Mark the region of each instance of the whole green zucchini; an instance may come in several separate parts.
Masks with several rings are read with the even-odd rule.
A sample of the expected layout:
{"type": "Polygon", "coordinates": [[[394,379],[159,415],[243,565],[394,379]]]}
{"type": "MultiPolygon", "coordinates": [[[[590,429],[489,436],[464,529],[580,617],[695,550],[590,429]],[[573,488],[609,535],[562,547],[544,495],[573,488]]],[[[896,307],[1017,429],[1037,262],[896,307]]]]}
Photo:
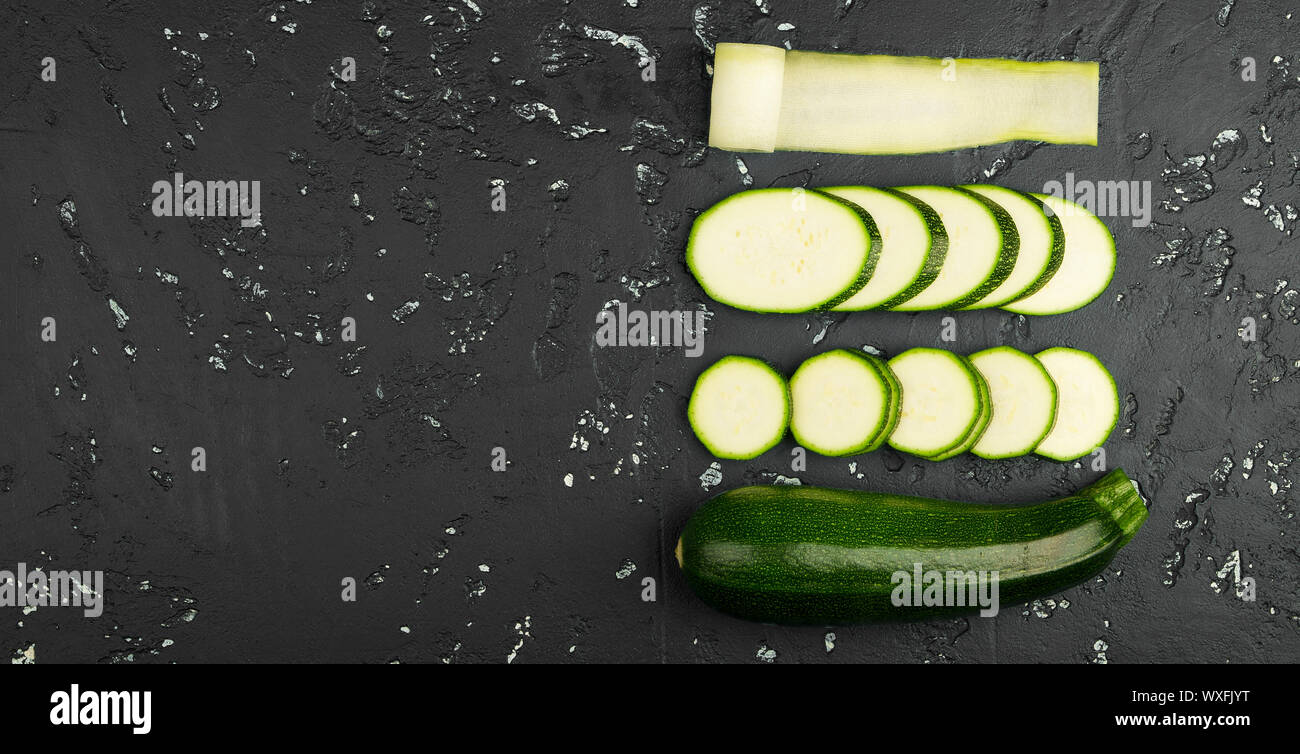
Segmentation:
{"type": "Polygon", "coordinates": [[[825,625],[880,620],[906,620],[972,613],[995,614],[999,603],[1014,604],[1060,592],[1099,573],[1147,519],[1147,508],[1134,483],[1118,468],[1072,496],[1033,504],[987,504],[956,502],[890,494],[789,485],[751,486],[726,491],[706,501],[686,523],[675,552],[688,584],[705,603],[734,616],[767,623],[825,625]]]}

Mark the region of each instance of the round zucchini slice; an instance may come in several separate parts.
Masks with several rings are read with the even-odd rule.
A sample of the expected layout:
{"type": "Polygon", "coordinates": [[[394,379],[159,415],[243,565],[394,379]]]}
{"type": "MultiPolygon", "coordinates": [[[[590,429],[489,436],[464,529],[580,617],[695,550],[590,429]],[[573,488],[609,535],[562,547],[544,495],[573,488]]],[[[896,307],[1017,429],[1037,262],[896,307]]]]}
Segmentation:
{"type": "Polygon", "coordinates": [[[894,394],[894,384],[885,375],[888,365],[872,356],[837,348],[804,361],[789,380],[792,405],[791,431],[799,445],[826,456],[847,456],[877,449],[897,419],[900,405],[894,394]]]}
{"type": "Polygon", "coordinates": [[[1080,205],[1058,197],[1041,194],[1034,194],[1061,223],[1065,238],[1064,255],[1059,268],[1043,286],[1028,295],[1005,304],[1001,308],[1017,314],[1030,315],[1058,314],[1075,310],[1091,302],[1103,293],[1112,279],[1116,264],[1116,253],[1114,240],[1108,229],[1096,216],[1080,205]]]}
{"type": "Polygon", "coordinates": [[[693,225],[686,252],[687,265],[705,292],[716,301],[740,309],[763,312],[800,312],[834,307],[856,293],[871,277],[881,249],[880,232],[869,214],[853,203],[814,190],[771,188],[740,192],[720,202],[701,214],[693,225]]]}
{"type": "Polygon", "coordinates": [[[968,358],[987,382],[991,394],[992,417],[980,440],[970,449],[973,454],[986,459],[1001,459],[1030,454],[1039,444],[1055,424],[1057,401],[1057,388],[1047,370],[1034,356],[1003,345],[973,354],[968,358]]]}
{"type": "Polygon", "coordinates": [[[1037,454],[1059,461],[1071,461],[1089,454],[1104,443],[1116,425],[1120,408],[1117,388],[1112,376],[1094,355],[1077,349],[1057,347],[1035,355],[1059,389],[1054,426],[1034,450],[1037,454]]]}
{"type": "Polygon", "coordinates": [[[757,457],[780,442],[785,433],[791,413],[789,393],[785,379],[769,365],[757,359],[743,356],[727,356],[706,369],[697,380],[689,400],[688,417],[697,438],[718,458],[743,460],[757,457]]]}
{"type": "Polygon", "coordinates": [[[948,351],[932,348],[913,348],[888,361],[902,388],[902,403],[898,422],[888,440],[889,445],[900,451],[928,458],[940,456],[960,446],[970,435],[981,419],[984,407],[978,375],[965,359],[948,351]]]}

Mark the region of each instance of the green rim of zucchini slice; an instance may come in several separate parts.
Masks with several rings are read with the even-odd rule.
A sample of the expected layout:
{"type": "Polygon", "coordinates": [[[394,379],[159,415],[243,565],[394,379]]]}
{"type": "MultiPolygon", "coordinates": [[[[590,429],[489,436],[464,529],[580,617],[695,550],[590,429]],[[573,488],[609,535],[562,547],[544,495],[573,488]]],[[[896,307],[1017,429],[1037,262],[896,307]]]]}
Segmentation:
{"type": "Polygon", "coordinates": [[[1000,204],[987,196],[958,187],[954,187],[957,191],[967,194],[984,204],[994,217],[1000,237],[1000,246],[996,265],[992,274],[961,300],[953,304],[951,308],[958,309],[980,307],[985,299],[997,292],[1015,268],[1019,254],[1020,238],[1016,224],[1010,213],[1000,204]]]}
{"type": "Polygon", "coordinates": [[[743,191],[719,202],[696,218],[687,244],[686,263],[703,289],[715,301],[740,309],[761,312],[802,312],[833,307],[855,294],[870,278],[881,249],[880,233],[870,215],[853,203],[809,189],[769,188],[743,191]]]}
{"type": "Polygon", "coordinates": [[[888,422],[879,435],[867,450],[875,450],[884,445],[892,434],[898,423],[901,411],[902,397],[902,386],[886,360],[875,356],[859,353],[858,355],[868,360],[881,374],[884,379],[889,383],[891,403],[888,412],[888,422]]]}
{"type": "Polygon", "coordinates": [[[696,437],[717,458],[745,460],[756,457],[778,444],[784,436],[789,423],[791,412],[790,394],[784,377],[768,364],[756,358],[735,355],[724,357],[706,369],[697,379],[688,404],[688,418],[696,437]]]}

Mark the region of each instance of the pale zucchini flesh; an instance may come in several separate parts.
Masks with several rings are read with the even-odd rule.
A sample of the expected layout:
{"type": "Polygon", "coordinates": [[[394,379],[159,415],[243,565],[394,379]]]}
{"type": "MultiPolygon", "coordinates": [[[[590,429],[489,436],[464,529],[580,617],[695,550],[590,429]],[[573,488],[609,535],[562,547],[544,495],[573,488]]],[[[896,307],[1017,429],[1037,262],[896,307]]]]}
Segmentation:
{"type": "Polygon", "coordinates": [[[1097,141],[1099,74],[1098,63],[1065,61],[1030,62],[1000,59],[939,58],[786,51],[781,48],[723,43],[716,46],[710,144],[720,148],[753,151],[795,150],[863,154],[900,154],[944,151],[1024,139],[1056,143],[1096,145],[1097,141]],[[735,48],[764,47],[762,52],[735,48]],[[774,71],[779,67],[782,73],[779,84],[774,71]],[[773,100],[780,101],[774,115],[773,100]],[[736,72],[737,67],[755,70],[736,72]]]}
{"type": "Polygon", "coordinates": [[[735,308],[769,312],[799,312],[832,307],[854,295],[870,278],[881,249],[880,234],[869,214],[850,202],[811,190],[774,188],[740,192],[714,205],[695,220],[688,243],[686,261],[697,281],[712,299],[735,308]]]}
{"type": "Polygon", "coordinates": [[[714,456],[726,459],[748,459],[757,457],[777,444],[785,435],[791,412],[789,393],[785,379],[769,365],[757,359],[741,356],[727,356],[706,369],[697,380],[688,403],[688,418],[697,437],[714,456]]]}
{"type": "Polygon", "coordinates": [[[1000,459],[1030,454],[1039,444],[1055,424],[1058,389],[1044,366],[1033,356],[1003,345],[970,355],[969,359],[984,378],[990,390],[992,417],[979,440],[971,448],[972,454],[987,459],[1000,459]]]}
{"type": "Polygon", "coordinates": [[[880,369],[889,367],[870,356],[842,349],[837,349],[809,358],[794,372],[789,383],[792,406],[791,431],[798,444],[821,455],[842,456],[866,452],[877,448],[895,420],[898,407],[893,386],[880,369]]]}
{"type": "Polygon", "coordinates": [[[977,376],[971,366],[961,357],[944,350],[929,348],[913,348],[888,361],[901,386],[902,403],[898,422],[887,442],[897,450],[923,457],[940,456],[960,446],[978,424],[984,407],[977,376]]]}
{"type": "Polygon", "coordinates": [[[1037,454],[1059,461],[1071,461],[1087,455],[1104,444],[1117,423],[1119,412],[1118,392],[1112,376],[1094,355],[1077,349],[1058,347],[1041,352],[1035,356],[1050,375],[1058,390],[1058,398],[1054,426],[1034,450],[1037,454]]]}
{"type": "Polygon", "coordinates": [[[1105,225],[1087,209],[1073,202],[1058,197],[1041,194],[1034,194],[1061,223],[1064,236],[1064,254],[1059,268],[1041,288],[1026,296],[1002,305],[1003,309],[1019,314],[1030,315],[1058,314],[1075,310],[1091,302],[1103,293],[1111,281],[1116,265],[1116,251],[1113,237],[1105,225]]]}

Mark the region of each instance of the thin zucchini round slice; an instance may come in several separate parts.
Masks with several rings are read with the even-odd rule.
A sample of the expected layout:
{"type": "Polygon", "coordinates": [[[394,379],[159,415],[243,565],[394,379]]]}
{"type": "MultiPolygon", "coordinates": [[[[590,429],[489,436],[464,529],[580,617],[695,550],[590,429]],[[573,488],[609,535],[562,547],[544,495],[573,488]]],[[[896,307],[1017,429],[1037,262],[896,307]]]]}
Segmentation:
{"type": "Polygon", "coordinates": [[[764,361],[745,356],[726,356],[705,370],[697,380],[688,403],[688,418],[697,438],[717,457],[727,459],[750,459],[758,456],[780,442],[785,433],[790,418],[790,399],[785,379],[764,361]]]}
{"type": "Polygon", "coordinates": [[[1118,392],[1112,376],[1094,355],[1077,349],[1058,347],[1041,352],[1035,356],[1050,375],[1059,390],[1054,426],[1034,450],[1037,454],[1059,461],[1071,461],[1086,455],[1103,444],[1115,427],[1119,414],[1118,392]]]}
{"type": "Polygon", "coordinates": [[[1017,229],[1019,244],[1014,267],[1006,278],[998,287],[982,298],[966,307],[970,309],[995,307],[1023,297],[1045,284],[1058,269],[1064,256],[1065,236],[1059,219],[1053,214],[1049,216],[1040,200],[1029,194],[995,185],[978,184],[960,187],[994,201],[1010,215],[1017,229]]]}
{"type": "Polygon", "coordinates": [[[848,299],[833,308],[837,311],[858,311],[876,308],[885,308],[902,303],[924,290],[939,275],[947,249],[947,236],[938,214],[923,202],[898,191],[862,186],[841,186],[818,190],[850,201],[864,209],[873,219],[881,234],[882,248],[871,277],[864,286],[848,299]]]}
{"type": "Polygon", "coordinates": [[[981,438],[970,450],[974,455],[987,459],[1001,459],[1030,454],[1039,444],[1055,424],[1057,404],[1057,387],[1043,365],[1033,356],[1003,345],[973,354],[968,358],[987,382],[991,395],[992,417],[981,438]]]}
{"type": "Polygon", "coordinates": [[[889,367],[874,357],[843,349],[836,349],[810,358],[802,363],[789,380],[792,405],[791,431],[799,445],[822,455],[843,456],[871,451],[879,447],[888,429],[896,420],[899,405],[893,395],[894,387],[881,370],[889,367]]]}
{"type": "Polygon", "coordinates": [[[1078,309],[1097,298],[1107,288],[1114,274],[1116,263],[1116,251],[1113,237],[1105,225],[1087,209],[1075,203],[1058,197],[1041,194],[1034,194],[1061,223],[1065,238],[1064,256],[1059,268],[1044,285],[1033,293],[1002,306],[1006,311],[1027,315],[1043,315],[1064,313],[1078,309]]]}
{"type": "Polygon", "coordinates": [[[902,386],[902,402],[899,420],[888,440],[889,445],[900,451],[923,457],[939,456],[961,445],[980,421],[983,408],[979,379],[973,368],[964,358],[947,351],[931,348],[914,348],[896,356],[888,363],[902,386]]]}
{"type": "Polygon", "coordinates": [[[911,299],[891,307],[898,311],[913,311],[958,308],[979,299],[1002,283],[1013,267],[1018,243],[1010,216],[993,202],[975,194],[951,187],[913,186],[895,189],[930,205],[940,216],[948,238],[948,247],[942,268],[933,282],[911,299]]]}
{"type": "Polygon", "coordinates": [[[880,233],[870,215],[853,203],[812,190],[772,188],[740,192],[718,203],[697,217],[691,232],[686,253],[686,263],[705,292],[716,301],[740,309],[764,312],[801,312],[834,307],[857,292],[871,276],[881,249],[880,233]]]}

